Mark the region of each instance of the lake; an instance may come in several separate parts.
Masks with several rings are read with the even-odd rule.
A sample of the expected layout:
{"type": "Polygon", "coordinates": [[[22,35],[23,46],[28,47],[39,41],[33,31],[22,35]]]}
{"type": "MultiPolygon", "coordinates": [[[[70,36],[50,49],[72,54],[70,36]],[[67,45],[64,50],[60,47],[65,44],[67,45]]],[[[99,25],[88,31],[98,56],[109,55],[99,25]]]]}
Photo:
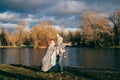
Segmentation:
{"type": "MultiPolygon", "coordinates": [[[[84,68],[104,68],[115,69],[119,69],[120,67],[120,49],[112,49],[114,48],[110,49],[96,48],[66,48],[66,53],[67,57],[63,59],[63,65],[66,66],[74,66],[84,68]]],[[[16,48],[18,49],[14,48],[1,48],[0,51],[0,64],[17,64],[30,65],[34,65],[38,66],[41,65],[41,61],[44,54],[46,50],[47,49],[41,49],[25,48],[16,48]]]]}

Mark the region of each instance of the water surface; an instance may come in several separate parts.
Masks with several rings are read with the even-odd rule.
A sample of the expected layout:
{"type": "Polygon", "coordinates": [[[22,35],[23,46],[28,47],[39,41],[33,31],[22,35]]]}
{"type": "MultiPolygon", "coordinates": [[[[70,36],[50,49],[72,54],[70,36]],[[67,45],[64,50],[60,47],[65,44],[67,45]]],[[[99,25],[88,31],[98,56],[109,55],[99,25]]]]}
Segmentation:
{"type": "MultiPolygon", "coordinates": [[[[78,66],[84,68],[102,68],[119,69],[120,67],[120,49],[104,49],[98,48],[94,49],[90,48],[66,48],[66,52],[67,58],[64,58],[63,61],[63,65],[66,66],[78,66]]],[[[0,64],[16,64],[33,65],[37,65],[37,66],[41,65],[41,61],[44,54],[46,50],[47,49],[41,49],[25,48],[16,49],[14,48],[10,48],[6,49],[0,49],[0,64]]]]}

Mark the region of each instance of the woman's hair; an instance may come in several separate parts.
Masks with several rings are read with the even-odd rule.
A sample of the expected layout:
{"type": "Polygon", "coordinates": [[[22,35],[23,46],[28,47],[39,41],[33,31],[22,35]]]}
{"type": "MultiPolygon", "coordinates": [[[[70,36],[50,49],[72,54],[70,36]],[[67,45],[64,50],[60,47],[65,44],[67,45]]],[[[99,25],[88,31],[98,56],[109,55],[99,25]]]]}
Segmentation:
{"type": "Polygon", "coordinates": [[[53,39],[51,39],[48,41],[48,45],[50,45],[51,41],[56,41],[53,39]]]}

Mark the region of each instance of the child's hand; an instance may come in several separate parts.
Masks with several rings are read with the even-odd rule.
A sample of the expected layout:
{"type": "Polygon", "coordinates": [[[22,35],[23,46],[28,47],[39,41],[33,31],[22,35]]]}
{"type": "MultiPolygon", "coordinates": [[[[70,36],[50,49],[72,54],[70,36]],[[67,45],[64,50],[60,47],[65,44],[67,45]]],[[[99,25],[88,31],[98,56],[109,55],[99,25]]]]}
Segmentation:
{"type": "Polygon", "coordinates": [[[66,46],[72,46],[72,43],[70,42],[66,44],[68,45],[66,46]]]}
{"type": "Polygon", "coordinates": [[[64,59],[65,58],[68,56],[64,55],[64,59]]]}

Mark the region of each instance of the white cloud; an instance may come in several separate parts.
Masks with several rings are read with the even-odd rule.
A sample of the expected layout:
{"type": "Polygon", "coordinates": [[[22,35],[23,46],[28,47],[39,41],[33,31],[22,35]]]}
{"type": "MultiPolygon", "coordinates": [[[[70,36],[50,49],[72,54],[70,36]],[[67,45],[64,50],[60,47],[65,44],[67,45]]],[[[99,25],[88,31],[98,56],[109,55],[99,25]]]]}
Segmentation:
{"type": "MultiPolygon", "coordinates": [[[[77,20],[75,19],[79,17],[75,17],[81,15],[79,14],[85,11],[91,10],[92,11],[96,11],[102,15],[102,16],[107,17],[109,16],[108,12],[114,12],[115,9],[119,7],[120,7],[117,3],[112,3],[117,1],[119,0],[116,0],[112,2],[112,0],[110,0],[107,2],[103,1],[91,0],[92,1],[88,0],[1,0],[0,5],[1,10],[5,11],[8,10],[12,12],[1,12],[0,15],[0,22],[7,22],[5,23],[1,23],[3,27],[4,26],[13,25],[12,23],[16,23],[16,24],[20,22],[27,22],[29,24],[36,22],[45,21],[51,21],[53,24],[54,25],[69,27],[76,28],[74,27],[79,27],[79,20],[77,20]],[[16,13],[13,12],[15,11],[16,13]],[[7,25],[5,24],[7,23],[7,25]],[[110,9],[111,8],[113,9],[110,9]]],[[[27,28],[29,28],[28,26],[27,28]]]]}
{"type": "Polygon", "coordinates": [[[106,13],[100,13],[101,16],[108,18],[110,14],[106,13]]]}
{"type": "Polygon", "coordinates": [[[40,20],[34,17],[36,16],[29,14],[26,16],[25,14],[24,16],[16,13],[6,12],[2,13],[0,13],[0,21],[4,21],[13,22],[28,22],[26,23],[34,22],[38,22],[40,20]]]}
{"type": "Polygon", "coordinates": [[[16,29],[17,28],[17,24],[9,23],[4,23],[0,22],[0,28],[9,29],[16,29]]]}
{"type": "Polygon", "coordinates": [[[66,1],[64,2],[58,3],[54,5],[51,7],[50,7],[43,11],[44,12],[48,14],[59,15],[64,15],[75,14],[79,14],[83,11],[87,9],[87,7],[86,3],[78,1],[66,1]]]}
{"type": "Polygon", "coordinates": [[[68,27],[72,28],[79,27],[79,23],[76,19],[75,21],[73,17],[73,19],[68,19],[72,17],[69,17],[67,18],[54,19],[53,23],[56,25],[63,26],[67,28],[68,27]]]}
{"type": "Polygon", "coordinates": [[[8,12],[3,12],[5,13],[0,13],[0,20],[3,20],[7,21],[12,20],[20,15],[8,12]]]}

